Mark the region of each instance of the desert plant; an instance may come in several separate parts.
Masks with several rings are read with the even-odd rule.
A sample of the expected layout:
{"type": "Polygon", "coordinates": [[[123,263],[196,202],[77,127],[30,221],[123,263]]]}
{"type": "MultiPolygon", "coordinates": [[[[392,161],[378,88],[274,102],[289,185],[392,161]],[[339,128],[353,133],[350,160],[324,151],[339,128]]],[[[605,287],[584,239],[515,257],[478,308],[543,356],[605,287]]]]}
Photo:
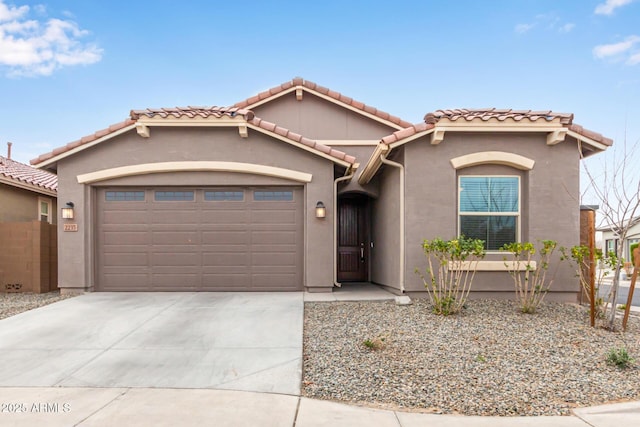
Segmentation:
{"type": "Polygon", "coordinates": [[[385,346],[385,338],[381,337],[379,338],[370,339],[366,339],[362,342],[364,346],[371,350],[380,350],[384,348],[385,346]]]}
{"type": "MultiPolygon", "coordinates": [[[[591,302],[590,289],[589,264],[590,254],[590,250],[588,246],[584,245],[573,246],[570,250],[570,254],[568,254],[565,248],[560,248],[564,258],[570,259],[575,263],[576,269],[576,275],[579,279],[581,285],[590,304],[594,304],[596,319],[605,319],[605,300],[599,295],[600,287],[604,278],[610,273],[605,267],[613,268],[617,262],[616,257],[614,252],[610,252],[605,258],[601,250],[596,249],[594,253],[594,262],[603,266],[598,272],[595,278],[595,301],[591,302]]],[[[609,299],[611,295],[609,291],[608,295],[609,299]]]]}
{"type": "MultiPolygon", "coordinates": [[[[500,251],[511,252],[511,257],[504,256],[505,266],[514,280],[516,297],[517,300],[523,313],[535,313],[537,309],[544,299],[553,281],[553,277],[547,281],[547,273],[549,269],[549,264],[558,244],[552,240],[541,240],[542,247],[536,250],[534,244],[529,242],[505,244],[500,251]],[[538,260],[534,261],[535,254],[538,254],[538,260]],[[520,267],[524,264],[524,268],[520,267]]],[[[565,258],[561,256],[561,260],[565,258]]]]}
{"type": "Polygon", "coordinates": [[[629,356],[627,348],[623,347],[618,348],[610,349],[607,355],[607,364],[614,365],[621,369],[625,369],[635,362],[635,360],[629,356]]]}
{"type": "Polygon", "coordinates": [[[427,258],[427,270],[428,279],[416,268],[416,272],[422,279],[432,304],[434,313],[442,315],[448,315],[457,313],[463,308],[469,293],[477,268],[477,264],[485,255],[484,244],[482,240],[467,238],[463,236],[447,241],[438,238],[423,241],[423,250],[427,258]]]}

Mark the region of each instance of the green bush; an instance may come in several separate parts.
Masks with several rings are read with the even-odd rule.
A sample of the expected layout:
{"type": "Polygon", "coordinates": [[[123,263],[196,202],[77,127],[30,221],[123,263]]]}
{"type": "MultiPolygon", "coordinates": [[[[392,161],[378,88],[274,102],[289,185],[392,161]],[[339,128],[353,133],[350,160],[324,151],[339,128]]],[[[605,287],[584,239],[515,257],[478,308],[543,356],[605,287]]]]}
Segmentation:
{"type": "MultiPolygon", "coordinates": [[[[517,300],[523,313],[535,313],[549,290],[554,278],[547,280],[547,274],[551,259],[557,247],[557,242],[550,240],[542,240],[540,249],[536,249],[533,243],[527,242],[506,244],[499,250],[507,252],[511,252],[512,256],[505,256],[504,259],[507,269],[514,280],[516,297],[517,300]],[[524,263],[524,269],[520,266],[524,263]]],[[[564,259],[564,255],[560,259],[564,259]]]]}
{"type": "Polygon", "coordinates": [[[614,365],[621,369],[626,369],[636,361],[629,356],[626,348],[623,347],[610,350],[607,356],[607,364],[614,365]]]}
{"type": "Polygon", "coordinates": [[[477,267],[477,262],[485,256],[484,241],[476,239],[470,239],[463,236],[447,241],[438,238],[423,241],[423,250],[427,258],[427,270],[428,279],[416,268],[416,272],[422,279],[432,304],[434,313],[442,315],[449,315],[457,313],[463,308],[469,293],[477,267]]]}

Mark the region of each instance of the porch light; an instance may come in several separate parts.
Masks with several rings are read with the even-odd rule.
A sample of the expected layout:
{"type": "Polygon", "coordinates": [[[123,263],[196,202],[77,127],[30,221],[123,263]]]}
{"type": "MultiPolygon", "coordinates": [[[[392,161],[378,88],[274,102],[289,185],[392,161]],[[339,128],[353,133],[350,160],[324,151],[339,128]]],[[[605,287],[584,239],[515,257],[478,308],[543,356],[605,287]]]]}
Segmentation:
{"type": "Polygon", "coordinates": [[[326,208],[323,202],[322,201],[318,201],[315,209],[316,218],[325,218],[326,216],[326,208]]]}
{"type": "Polygon", "coordinates": [[[67,202],[65,208],[64,206],[61,210],[63,219],[74,219],[74,203],[72,202],[67,202]]]}

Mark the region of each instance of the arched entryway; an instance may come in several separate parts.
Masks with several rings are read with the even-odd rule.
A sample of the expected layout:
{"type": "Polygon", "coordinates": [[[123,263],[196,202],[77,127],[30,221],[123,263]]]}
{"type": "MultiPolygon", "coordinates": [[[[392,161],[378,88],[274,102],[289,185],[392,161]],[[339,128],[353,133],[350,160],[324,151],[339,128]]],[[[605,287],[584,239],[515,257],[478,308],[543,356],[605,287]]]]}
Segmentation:
{"type": "Polygon", "coordinates": [[[370,199],[367,195],[360,193],[347,193],[339,196],[338,203],[337,257],[337,279],[338,283],[359,282],[368,282],[370,278],[371,232],[371,206],[370,199]]]}

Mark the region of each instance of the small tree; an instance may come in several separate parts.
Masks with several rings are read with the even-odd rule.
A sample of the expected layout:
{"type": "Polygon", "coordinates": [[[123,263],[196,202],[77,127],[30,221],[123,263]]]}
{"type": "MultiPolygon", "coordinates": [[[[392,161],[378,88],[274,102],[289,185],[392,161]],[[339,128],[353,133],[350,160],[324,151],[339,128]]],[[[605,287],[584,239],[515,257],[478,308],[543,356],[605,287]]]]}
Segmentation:
{"type": "Polygon", "coordinates": [[[557,243],[551,240],[543,240],[541,249],[536,250],[534,244],[529,242],[505,244],[501,250],[513,253],[511,257],[504,256],[505,266],[514,280],[516,297],[517,300],[523,313],[535,313],[546,295],[553,281],[553,277],[547,281],[547,273],[552,256],[556,249],[557,243]],[[534,260],[536,253],[539,253],[538,261],[534,260]]]}
{"type": "MultiPolygon", "coordinates": [[[[598,168],[592,168],[584,160],[582,165],[588,179],[588,186],[583,192],[583,199],[589,197],[598,201],[600,206],[598,213],[603,218],[603,222],[613,231],[617,241],[614,274],[611,295],[612,303],[608,305],[609,312],[607,316],[609,320],[608,326],[609,330],[615,330],[616,309],[615,309],[619,287],[620,270],[624,261],[624,243],[632,225],[632,219],[640,215],[640,151],[640,138],[629,149],[625,135],[622,145],[617,144],[606,153],[598,168]]],[[[579,153],[583,158],[586,151],[579,144],[579,153]]]]}
{"type": "Polygon", "coordinates": [[[571,247],[571,253],[567,254],[564,248],[561,248],[564,257],[573,260],[576,266],[576,276],[578,277],[584,293],[587,297],[590,304],[594,304],[596,319],[605,319],[605,306],[610,303],[611,292],[608,293],[606,302],[600,295],[600,288],[604,278],[609,274],[608,268],[614,268],[617,264],[617,258],[614,252],[609,252],[605,258],[601,250],[596,250],[594,254],[594,262],[607,268],[600,268],[597,273],[595,279],[595,301],[591,301],[590,285],[591,287],[589,272],[590,266],[589,262],[590,250],[588,246],[582,245],[571,247]]]}
{"type": "Polygon", "coordinates": [[[485,257],[484,242],[481,240],[467,238],[463,236],[447,241],[438,238],[424,241],[422,246],[427,259],[428,266],[425,273],[429,276],[429,280],[416,268],[416,272],[422,279],[432,304],[434,313],[442,315],[448,315],[458,313],[463,307],[467,299],[476,272],[478,261],[485,257]]]}

